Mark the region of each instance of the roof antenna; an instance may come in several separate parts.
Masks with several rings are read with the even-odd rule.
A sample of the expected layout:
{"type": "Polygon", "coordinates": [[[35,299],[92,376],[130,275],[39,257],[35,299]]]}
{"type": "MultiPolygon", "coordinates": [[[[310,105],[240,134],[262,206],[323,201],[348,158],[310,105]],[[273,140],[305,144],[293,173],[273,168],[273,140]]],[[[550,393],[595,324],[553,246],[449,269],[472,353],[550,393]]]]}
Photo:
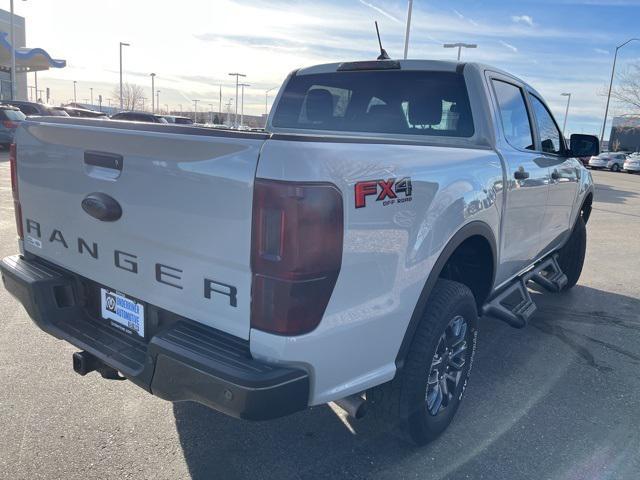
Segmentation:
{"type": "Polygon", "coordinates": [[[374,21],[375,25],[380,49],[380,54],[377,58],[377,60],[389,60],[390,58],[388,54],[382,46],[378,25],[377,21],[374,21]]]}

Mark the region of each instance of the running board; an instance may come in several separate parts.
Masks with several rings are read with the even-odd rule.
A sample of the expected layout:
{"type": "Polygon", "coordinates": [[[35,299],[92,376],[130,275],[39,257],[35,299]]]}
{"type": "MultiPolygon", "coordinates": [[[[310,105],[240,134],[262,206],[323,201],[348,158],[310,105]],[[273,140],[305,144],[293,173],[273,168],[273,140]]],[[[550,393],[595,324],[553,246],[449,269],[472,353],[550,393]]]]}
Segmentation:
{"type": "Polygon", "coordinates": [[[537,309],[527,288],[527,284],[530,280],[551,292],[560,292],[568,282],[566,275],[562,272],[555,255],[541,262],[523,275],[517,278],[509,285],[484,305],[482,311],[484,315],[499,319],[516,328],[524,328],[537,309]]]}

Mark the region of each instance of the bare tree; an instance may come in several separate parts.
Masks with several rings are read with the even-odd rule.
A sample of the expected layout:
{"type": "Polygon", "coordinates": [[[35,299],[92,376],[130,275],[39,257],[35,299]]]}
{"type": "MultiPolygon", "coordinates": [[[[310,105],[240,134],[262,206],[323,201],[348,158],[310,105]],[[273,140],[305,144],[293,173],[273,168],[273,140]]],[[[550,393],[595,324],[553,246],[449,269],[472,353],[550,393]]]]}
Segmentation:
{"type": "Polygon", "coordinates": [[[612,98],[622,105],[630,109],[635,113],[640,113],[640,62],[636,62],[627,66],[622,72],[617,75],[617,85],[612,89],[611,96],[612,98]]]}
{"type": "MultiPolygon", "coordinates": [[[[124,83],[122,91],[122,105],[125,110],[133,110],[142,109],[142,105],[144,94],[143,89],[139,86],[134,84],[124,83]]],[[[118,84],[112,91],[112,95],[114,103],[119,106],[120,104],[120,88],[118,84]]]]}

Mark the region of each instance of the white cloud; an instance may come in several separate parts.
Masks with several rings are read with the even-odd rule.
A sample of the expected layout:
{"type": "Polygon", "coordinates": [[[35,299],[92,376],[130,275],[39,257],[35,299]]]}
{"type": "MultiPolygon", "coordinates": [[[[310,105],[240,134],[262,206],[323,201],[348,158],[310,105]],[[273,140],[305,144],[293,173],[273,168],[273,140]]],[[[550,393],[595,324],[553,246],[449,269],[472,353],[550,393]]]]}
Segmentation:
{"type": "Polygon", "coordinates": [[[402,23],[402,21],[396,17],[377,6],[363,0],[359,0],[359,2],[363,5],[368,7],[374,10],[388,18],[398,23],[402,23]]]}
{"type": "Polygon", "coordinates": [[[479,25],[476,21],[470,18],[465,16],[457,10],[453,9],[454,14],[460,18],[462,20],[464,20],[468,22],[474,26],[478,27],[479,25]]]}
{"type": "Polygon", "coordinates": [[[534,25],[533,19],[531,16],[527,15],[515,15],[511,17],[512,21],[516,23],[520,23],[525,24],[531,27],[535,26],[534,25]]]}
{"type": "Polygon", "coordinates": [[[610,52],[607,50],[599,48],[595,48],[594,51],[595,52],[599,54],[605,55],[609,55],[610,52]]]}
{"type": "Polygon", "coordinates": [[[504,41],[500,40],[499,43],[502,45],[515,53],[519,52],[518,51],[518,48],[504,41]]]}

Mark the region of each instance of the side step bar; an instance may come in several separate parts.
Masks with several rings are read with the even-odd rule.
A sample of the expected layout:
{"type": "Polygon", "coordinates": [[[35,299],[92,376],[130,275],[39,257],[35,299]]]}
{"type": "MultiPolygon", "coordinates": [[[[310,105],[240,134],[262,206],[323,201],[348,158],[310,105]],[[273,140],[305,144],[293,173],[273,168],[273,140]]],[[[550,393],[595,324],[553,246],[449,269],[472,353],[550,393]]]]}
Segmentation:
{"type": "Polygon", "coordinates": [[[566,275],[562,272],[557,260],[558,256],[554,255],[541,262],[523,275],[519,277],[489,300],[482,310],[483,314],[499,319],[516,328],[524,328],[537,309],[527,288],[527,284],[530,280],[551,292],[560,292],[568,282],[566,275]]]}

